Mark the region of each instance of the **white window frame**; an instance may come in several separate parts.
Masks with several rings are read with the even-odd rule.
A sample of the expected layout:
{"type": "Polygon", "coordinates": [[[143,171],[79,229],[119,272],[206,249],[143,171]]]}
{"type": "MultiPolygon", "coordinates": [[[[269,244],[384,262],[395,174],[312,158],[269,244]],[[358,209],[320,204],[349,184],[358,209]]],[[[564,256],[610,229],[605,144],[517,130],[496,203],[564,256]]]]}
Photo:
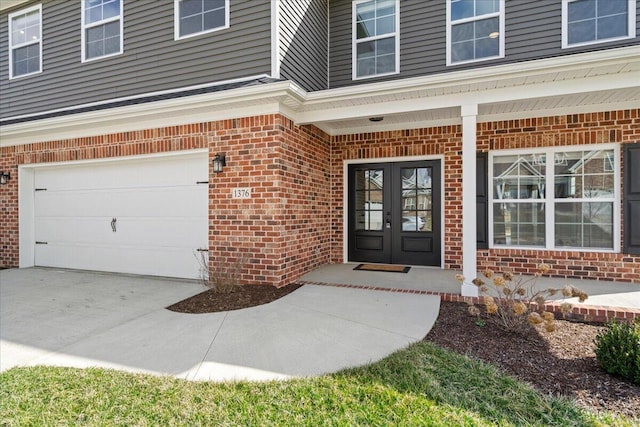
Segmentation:
{"type": "Polygon", "coordinates": [[[124,4],[125,0],[120,0],[120,12],[118,16],[113,17],[88,24],[85,21],[85,0],[81,0],[81,62],[84,63],[107,58],[123,54],[124,37],[123,26],[124,4]],[[91,28],[107,24],[115,21],[119,21],[120,42],[119,51],[113,53],[91,58],[86,58],[86,31],[91,28]]]}
{"type": "Polygon", "coordinates": [[[400,70],[400,4],[399,0],[395,0],[395,32],[366,38],[358,40],[357,37],[357,5],[370,1],[372,0],[357,0],[352,3],[352,80],[361,80],[393,75],[399,74],[400,70]],[[357,47],[358,43],[368,42],[381,39],[389,38],[394,36],[395,44],[395,70],[391,72],[361,76],[357,76],[357,47]]]}
{"type": "Polygon", "coordinates": [[[41,73],[43,69],[43,51],[42,47],[43,33],[42,22],[43,24],[42,13],[42,5],[38,3],[38,5],[17,11],[8,15],[8,45],[9,67],[9,79],[17,79],[41,73]],[[27,14],[36,10],[38,11],[39,18],[40,36],[38,41],[30,42],[26,42],[17,46],[12,46],[12,22],[14,17],[21,15],[27,14]],[[25,74],[14,76],[13,71],[13,53],[14,49],[29,46],[38,43],[39,45],[39,70],[25,74]]]}
{"type": "Polygon", "coordinates": [[[182,0],[174,0],[174,40],[181,40],[202,35],[226,29],[230,27],[230,4],[229,0],[225,0],[225,25],[211,29],[193,33],[184,36],[180,36],[180,4],[182,0]]]}
{"type": "Polygon", "coordinates": [[[568,39],[568,4],[577,0],[562,0],[562,47],[563,49],[590,45],[615,41],[628,39],[636,37],[636,0],[627,0],[628,10],[627,8],[628,22],[628,32],[627,36],[616,37],[604,39],[598,39],[590,41],[578,43],[569,44],[568,39]]]}
{"type": "MultiPolygon", "coordinates": [[[[541,251],[576,252],[621,253],[621,247],[621,177],[620,144],[614,143],[579,145],[524,149],[493,150],[489,152],[488,177],[489,185],[488,198],[489,206],[488,213],[489,249],[539,250],[541,251]],[[613,211],[613,249],[601,248],[555,247],[555,229],[554,208],[556,200],[565,200],[555,198],[555,175],[551,167],[547,167],[545,173],[545,185],[547,189],[544,199],[526,199],[532,202],[545,203],[545,246],[503,245],[495,245],[494,240],[494,226],[493,222],[494,208],[494,187],[492,182],[494,171],[494,157],[508,155],[519,155],[546,154],[547,159],[552,158],[558,152],[587,151],[592,150],[613,150],[614,156],[614,184],[613,211]]],[[[576,202],[584,202],[584,199],[577,199],[576,202]]]]}
{"type": "Polygon", "coordinates": [[[446,0],[446,66],[453,66],[478,62],[497,59],[504,58],[505,54],[505,0],[499,0],[500,8],[498,12],[471,17],[457,20],[452,22],[451,17],[451,0],[446,0]],[[493,18],[498,16],[499,20],[499,51],[498,55],[487,57],[473,59],[464,61],[452,62],[452,38],[451,34],[453,24],[460,24],[493,18]]]}

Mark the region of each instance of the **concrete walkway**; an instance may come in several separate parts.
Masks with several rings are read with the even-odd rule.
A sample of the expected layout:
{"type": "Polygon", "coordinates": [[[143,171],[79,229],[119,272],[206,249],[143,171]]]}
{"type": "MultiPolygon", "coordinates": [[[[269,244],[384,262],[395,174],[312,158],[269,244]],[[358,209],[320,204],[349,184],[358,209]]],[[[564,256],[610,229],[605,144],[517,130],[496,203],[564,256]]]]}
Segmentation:
{"type": "Polygon", "coordinates": [[[270,304],[237,311],[207,314],[184,314],[168,311],[164,307],[205,290],[199,283],[156,278],[37,268],[0,270],[0,371],[16,366],[45,365],[85,367],[93,366],[168,375],[195,380],[222,380],[243,379],[262,380],[317,375],[376,361],[424,337],[435,322],[439,308],[440,297],[312,285],[307,285],[270,304]]]}
{"type": "MultiPolygon", "coordinates": [[[[421,292],[460,294],[460,284],[456,281],[455,276],[459,271],[428,267],[412,267],[409,272],[405,274],[400,273],[357,271],[353,270],[357,263],[349,263],[324,266],[302,277],[301,282],[354,285],[368,288],[375,287],[397,291],[407,290],[421,292]]],[[[634,283],[603,281],[584,279],[570,279],[547,277],[541,277],[536,284],[537,289],[560,288],[568,284],[573,285],[585,291],[590,296],[584,304],[616,308],[640,309],[640,284],[634,283]]],[[[569,299],[568,302],[577,302],[577,299],[569,299]]],[[[556,299],[561,298],[559,294],[556,299]]]]}

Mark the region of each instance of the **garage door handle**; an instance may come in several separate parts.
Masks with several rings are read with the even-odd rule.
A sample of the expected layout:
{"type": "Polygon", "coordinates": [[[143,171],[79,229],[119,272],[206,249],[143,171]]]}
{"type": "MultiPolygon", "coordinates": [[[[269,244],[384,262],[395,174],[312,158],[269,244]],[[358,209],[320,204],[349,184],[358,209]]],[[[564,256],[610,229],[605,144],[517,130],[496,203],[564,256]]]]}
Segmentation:
{"type": "Polygon", "coordinates": [[[116,226],[117,220],[114,216],[114,218],[112,218],[111,223],[111,227],[113,232],[115,232],[117,231],[116,226]]]}

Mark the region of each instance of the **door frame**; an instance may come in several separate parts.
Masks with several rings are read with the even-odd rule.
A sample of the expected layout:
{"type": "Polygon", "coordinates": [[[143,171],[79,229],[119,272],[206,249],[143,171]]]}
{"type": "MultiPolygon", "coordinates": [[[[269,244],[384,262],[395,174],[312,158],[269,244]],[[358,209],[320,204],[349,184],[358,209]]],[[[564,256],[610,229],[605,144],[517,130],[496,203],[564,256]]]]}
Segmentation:
{"type": "MultiPolygon", "coordinates": [[[[343,223],[343,264],[350,263],[348,251],[349,237],[348,233],[349,219],[349,175],[348,170],[350,165],[357,164],[380,163],[394,163],[416,161],[431,161],[435,160],[440,162],[441,169],[440,196],[440,203],[441,219],[440,223],[441,255],[441,263],[440,268],[444,268],[445,262],[445,235],[447,230],[445,230],[445,207],[444,203],[445,199],[445,169],[444,161],[445,159],[443,155],[428,155],[424,156],[412,156],[394,157],[374,158],[343,160],[343,215],[342,219],[343,223]]],[[[430,268],[425,266],[420,267],[430,268]]]]}
{"type": "Polygon", "coordinates": [[[138,155],[90,159],[56,162],[48,162],[18,165],[18,195],[19,261],[19,268],[35,267],[35,202],[34,198],[35,188],[35,169],[70,166],[86,164],[103,164],[113,162],[122,162],[172,157],[187,157],[208,156],[209,149],[193,149],[195,150],[175,151],[138,155]]]}

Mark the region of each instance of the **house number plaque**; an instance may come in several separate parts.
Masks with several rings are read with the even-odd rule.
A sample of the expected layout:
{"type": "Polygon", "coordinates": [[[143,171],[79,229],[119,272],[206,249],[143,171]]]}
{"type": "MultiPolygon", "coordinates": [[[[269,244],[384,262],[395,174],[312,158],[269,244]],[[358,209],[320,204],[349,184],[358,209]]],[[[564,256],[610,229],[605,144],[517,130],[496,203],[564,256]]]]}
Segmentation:
{"type": "Polygon", "coordinates": [[[249,187],[243,187],[239,188],[233,188],[231,193],[233,199],[250,199],[251,197],[251,188],[249,187]]]}

